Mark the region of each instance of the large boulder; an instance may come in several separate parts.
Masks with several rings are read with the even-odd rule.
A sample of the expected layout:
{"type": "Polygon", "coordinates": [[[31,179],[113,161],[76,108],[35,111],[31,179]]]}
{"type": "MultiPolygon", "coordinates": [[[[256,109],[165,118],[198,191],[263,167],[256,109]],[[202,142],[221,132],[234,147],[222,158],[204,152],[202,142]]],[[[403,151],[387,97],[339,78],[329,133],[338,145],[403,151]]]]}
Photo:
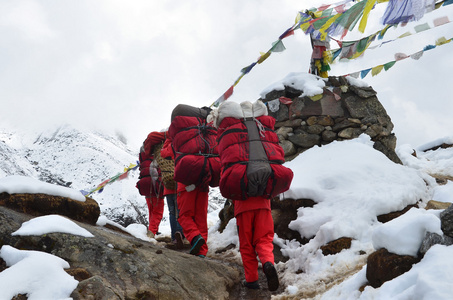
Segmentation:
{"type": "Polygon", "coordinates": [[[55,196],[44,194],[16,194],[0,193],[0,206],[8,207],[20,212],[28,214],[32,216],[40,216],[52,214],[56,214],[68,217],[70,219],[95,225],[100,215],[100,209],[98,203],[87,196],[84,202],[75,200],[65,197],[55,196]]]}
{"type": "MultiPolygon", "coordinates": [[[[167,249],[149,242],[143,241],[129,235],[102,227],[74,221],[78,225],[92,233],[95,237],[89,238],[76,235],[60,233],[52,233],[36,236],[10,235],[20,228],[21,224],[31,219],[31,216],[0,206],[0,247],[7,245],[23,250],[43,251],[59,257],[68,262],[71,268],[66,271],[80,281],[78,286],[73,292],[71,296],[74,300],[83,299],[229,299],[232,287],[238,284],[242,277],[237,269],[210,259],[203,259],[187,254],[167,249]]],[[[4,262],[0,258],[0,268],[6,268],[4,262]]]]}

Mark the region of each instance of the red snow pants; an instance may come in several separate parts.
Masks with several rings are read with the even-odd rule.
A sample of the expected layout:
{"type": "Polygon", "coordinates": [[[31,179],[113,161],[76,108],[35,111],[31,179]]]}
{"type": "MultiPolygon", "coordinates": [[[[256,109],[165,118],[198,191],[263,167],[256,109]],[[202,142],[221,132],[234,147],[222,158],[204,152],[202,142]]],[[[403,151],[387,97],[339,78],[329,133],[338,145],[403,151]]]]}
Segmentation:
{"type": "Polygon", "coordinates": [[[206,242],[201,248],[198,255],[206,255],[208,251],[207,243],[208,235],[207,215],[208,207],[208,191],[201,191],[198,187],[194,190],[189,192],[178,188],[177,202],[179,210],[179,214],[178,221],[183,230],[183,234],[190,243],[196,235],[201,235],[206,242]]]}
{"type": "Polygon", "coordinates": [[[154,196],[152,197],[146,197],[149,213],[149,225],[148,229],[154,233],[155,234],[157,234],[158,230],[158,228],[162,219],[164,210],[164,198],[159,198],[154,196]]]}
{"type": "Polygon", "coordinates": [[[267,209],[256,209],[242,212],[236,215],[240,247],[240,252],[243,264],[246,282],[252,282],[258,280],[258,264],[257,255],[262,264],[269,262],[274,263],[273,247],[274,227],[271,211],[267,209]]]}

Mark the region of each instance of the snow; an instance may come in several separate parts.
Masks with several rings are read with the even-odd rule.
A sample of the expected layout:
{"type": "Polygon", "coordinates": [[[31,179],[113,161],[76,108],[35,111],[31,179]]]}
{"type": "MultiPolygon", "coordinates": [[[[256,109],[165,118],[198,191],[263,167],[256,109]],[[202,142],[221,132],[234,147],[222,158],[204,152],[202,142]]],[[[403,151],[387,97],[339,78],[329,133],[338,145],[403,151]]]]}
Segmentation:
{"type": "Polygon", "coordinates": [[[35,194],[39,193],[70,198],[71,199],[84,202],[86,198],[78,191],[65,187],[47,183],[25,176],[14,175],[12,176],[8,176],[0,179],[0,192],[6,192],[10,194],[23,193],[35,194]]]}
{"type": "Polygon", "coordinates": [[[323,93],[323,88],[325,85],[325,81],[320,78],[307,73],[299,72],[294,72],[287,75],[283,80],[275,82],[275,83],[269,86],[260,93],[260,97],[264,98],[266,94],[274,90],[284,90],[285,86],[290,86],[298,90],[304,91],[301,96],[314,96],[323,93]]]}
{"type": "Polygon", "coordinates": [[[79,226],[75,223],[69,219],[62,216],[56,215],[47,215],[43,216],[34,218],[29,221],[23,223],[21,227],[16,231],[12,233],[13,237],[15,235],[25,236],[34,235],[40,235],[44,233],[42,232],[49,233],[55,233],[55,232],[72,234],[87,237],[94,237],[90,232],[83,228],[79,226]]]}
{"type": "Polygon", "coordinates": [[[11,299],[18,294],[28,294],[28,300],[57,299],[68,299],[73,290],[77,287],[78,281],[63,270],[70,267],[68,263],[62,259],[58,257],[44,252],[34,251],[19,250],[5,244],[0,250],[0,256],[6,263],[10,267],[0,273],[0,299],[11,299]]]}

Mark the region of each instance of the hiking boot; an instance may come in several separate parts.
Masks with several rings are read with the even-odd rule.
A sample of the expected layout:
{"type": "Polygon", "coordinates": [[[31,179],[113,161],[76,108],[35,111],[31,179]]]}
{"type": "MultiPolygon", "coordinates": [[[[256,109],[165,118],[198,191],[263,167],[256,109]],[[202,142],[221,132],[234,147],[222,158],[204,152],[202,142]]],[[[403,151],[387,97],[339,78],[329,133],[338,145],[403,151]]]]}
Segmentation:
{"type": "Polygon", "coordinates": [[[179,231],[175,233],[175,241],[176,249],[181,250],[179,249],[183,249],[184,245],[183,242],[183,238],[181,232],[180,233],[179,231]]]}
{"type": "Polygon", "coordinates": [[[243,280],[242,283],[243,286],[248,288],[249,289],[253,289],[255,290],[260,289],[260,285],[259,285],[258,281],[250,282],[245,281],[247,280],[243,280]]]}
{"type": "Polygon", "coordinates": [[[266,276],[268,284],[268,290],[270,291],[274,291],[278,289],[279,285],[279,281],[278,277],[277,272],[274,266],[271,262],[267,262],[263,265],[263,269],[264,273],[266,276]]]}
{"type": "Polygon", "coordinates": [[[195,255],[196,255],[199,253],[200,249],[205,243],[205,241],[201,235],[196,235],[192,240],[191,244],[192,246],[190,250],[190,254],[195,255]]]}
{"type": "Polygon", "coordinates": [[[150,238],[154,238],[155,236],[153,232],[149,230],[147,232],[147,236],[150,238]]]}

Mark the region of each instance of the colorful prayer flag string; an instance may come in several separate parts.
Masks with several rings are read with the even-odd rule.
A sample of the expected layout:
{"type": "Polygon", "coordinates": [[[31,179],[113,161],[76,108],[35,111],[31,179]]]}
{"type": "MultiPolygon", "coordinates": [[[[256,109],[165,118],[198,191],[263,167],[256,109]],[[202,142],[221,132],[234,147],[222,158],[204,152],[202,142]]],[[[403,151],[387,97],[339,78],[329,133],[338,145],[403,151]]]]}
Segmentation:
{"type": "MultiPolygon", "coordinates": [[[[229,88],[216,100],[210,106],[217,107],[232,95],[235,87],[245,75],[249,73],[256,65],[263,62],[274,52],[281,52],[286,49],[282,41],[285,38],[293,34],[295,30],[299,28],[306,34],[313,34],[313,38],[324,40],[328,37],[336,36],[341,34],[340,40],[359,23],[358,30],[363,33],[366,27],[369,14],[376,4],[380,3],[389,2],[387,11],[393,15],[387,15],[387,21],[392,19],[391,26],[404,22],[413,21],[405,16],[412,12],[412,7],[408,10],[401,10],[401,12],[392,11],[390,8],[395,6],[396,0],[344,0],[335,4],[319,6],[320,7],[298,12],[295,24],[283,32],[266,53],[261,52],[256,62],[255,62],[241,69],[241,74],[229,88]],[[396,22],[396,20],[401,20],[401,22],[396,22]]],[[[345,57],[350,59],[358,57],[367,49],[377,36],[380,40],[391,25],[387,25],[382,31],[360,40],[353,44],[349,45],[345,57]]],[[[332,61],[340,55],[347,42],[341,42],[340,49],[329,51],[324,58],[327,64],[329,59],[332,61]]],[[[453,4],[453,0],[444,0],[433,4],[431,8],[421,8],[419,14],[423,16],[424,13],[446,5],[453,4]]],[[[375,69],[372,74],[378,74],[383,68],[386,70],[394,65],[385,64],[382,68],[375,69]]],[[[439,19],[434,22],[435,26],[449,22],[448,18],[444,19],[439,19]]],[[[426,26],[424,24],[415,27],[416,33],[426,30],[426,26]]],[[[361,71],[362,78],[366,76],[371,69],[361,71]]],[[[406,3],[418,0],[400,0],[406,3]]],[[[419,19],[418,15],[417,17],[413,19],[419,19]]],[[[387,41],[381,44],[390,42],[387,41]]]]}
{"type": "MultiPolygon", "coordinates": [[[[408,32],[405,33],[392,40],[385,41],[378,45],[371,46],[369,45],[376,40],[376,36],[378,39],[382,39],[384,35],[388,30],[388,28],[396,26],[397,25],[388,25],[383,29],[373,34],[356,41],[342,41],[331,38],[339,44],[340,48],[327,51],[330,58],[329,63],[333,63],[336,59],[343,60],[345,59],[350,60],[355,59],[361,56],[367,50],[375,49],[380,47],[385,44],[392,42],[405,37],[412,36],[412,33],[408,32]]],[[[434,27],[429,26],[428,23],[421,24],[414,27],[415,34],[425,31],[450,23],[448,16],[443,16],[445,17],[440,17],[433,20],[434,27]]]]}
{"type": "Polygon", "coordinates": [[[439,46],[444,45],[453,41],[453,38],[447,39],[444,37],[440,37],[442,38],[437,39],[434,45],[426,45],[422,50],[417,52],[410,55],[407,55],[403,53],[396,53],[394,61],[387,62],[386,64],[380,65],[370,68],[355,72],[343,76],[350,76],[356,78],[360,77],[361,79],[365,78],[371,71],[372,76],[376,76],[383,70],[387,71],[388,70],[395,65],[396,62],[403,60],[410,57],[415,60],[420,59],[425,51],[431,50],[439,46]]]}
{"type": "Polygon", "coordinates": [[[132,170],[138,169],[139,163],[138,161],[136,165],[135,165],[131,163],[128,167],[124,168],[124,169],[123,173],[119,173],[116,175],[104,181],[94,188],[88,192],[88,191],[83,190],[79,191],[86,197],[88,197],[95,192],[97,192],[101,193],[106,185],[114,182],[117,180],[122,180],[128,177],[128,173],[132,170]]]}

